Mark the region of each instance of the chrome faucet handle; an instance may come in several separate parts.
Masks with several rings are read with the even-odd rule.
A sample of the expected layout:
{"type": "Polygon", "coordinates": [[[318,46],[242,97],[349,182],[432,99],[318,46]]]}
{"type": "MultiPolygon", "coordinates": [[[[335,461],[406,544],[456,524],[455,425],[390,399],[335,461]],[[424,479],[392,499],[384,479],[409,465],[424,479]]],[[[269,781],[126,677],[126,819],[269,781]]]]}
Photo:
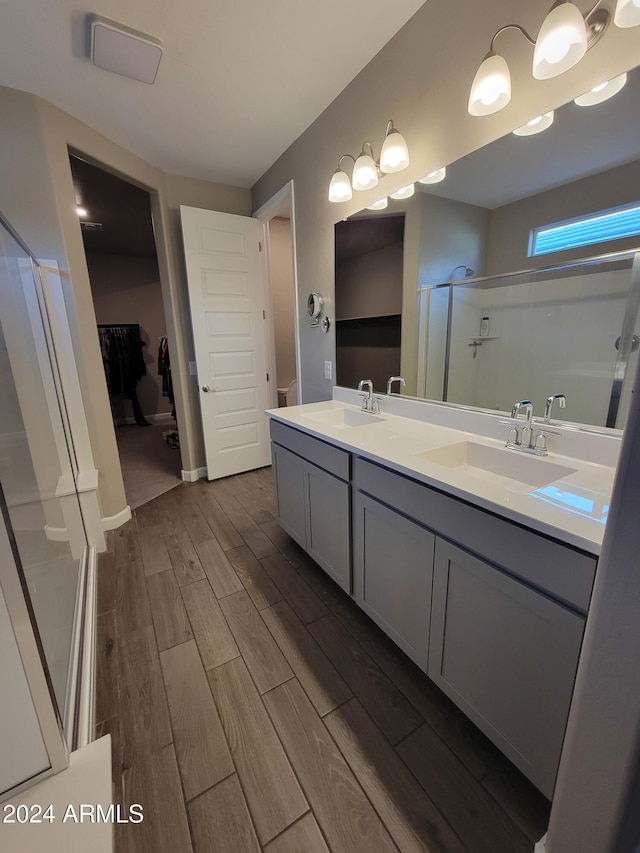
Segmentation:
{"type": "Polygon", "coordinates": [[[387,386],[387,395],[391,395],[391,387],[394,382],[400,382],[402,386],[406,386],[406,382],[404,376],[392,376],[388,379],[387,386]]]}
{"type": "Polygon", "coordinates": [[[544,423],[549,423],[550,422],[553,405],[556,400],[558,401],[560,408],[566,408],[566,396],[563,394],[551,394],[547,399],[545,406],[544,423]]]}

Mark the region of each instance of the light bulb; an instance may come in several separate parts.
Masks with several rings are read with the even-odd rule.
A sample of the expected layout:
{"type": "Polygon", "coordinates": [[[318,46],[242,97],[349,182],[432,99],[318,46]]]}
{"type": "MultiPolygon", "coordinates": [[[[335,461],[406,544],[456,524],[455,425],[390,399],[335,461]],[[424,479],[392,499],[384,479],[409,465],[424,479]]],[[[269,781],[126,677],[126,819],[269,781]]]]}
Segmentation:
{"type": "Polygon", "coordinates": [[[510,73],[506,61],[497,53],[489,52],[483,61],[477,71],[472,84],[468,106],[469,114],[477,116],[491,114],[500,110],[509,103],[511,96],[511,84],[510,73]]]}
{"type": "Polygon", "coordinates": [[[621,28],[627,28],[636,26],[640,24],[640,0],[617,0],[614,18],[615,25],[621,28]]]}
{"type": "Polygon", "coordinates": [[[361,191],[367,190],[375,187],[378,183],[378,176],[376,163],[370,155],[363,150],[356,160],[354,167],[352,178],[352,185],[354,190],[361,191]]]}
{"type": "Polygon", "coordinates": [[[406,143],[402,135],[393,127],[384,139],[380,157],[380,168],[383,173],[392,173],[400,171],[406,168],[410,162],[408,150],[406,143]]]}
{"type": "Polygon", "coordinates": [[[547,79],[557,76],[575,65],[585,54],[587,47],[587,28],[582,14],[572,2],[562,2],[553,7],[544,20],[535,44],[532,73],[535,79],[547,79]]]}
{"type": "Polygon", "coordinates": [[[352,192],[351,183],[347,174],[338,167],[332,178],[329,187],[328,198],[330,202],[343,202],[352,199],[352,192]]]}

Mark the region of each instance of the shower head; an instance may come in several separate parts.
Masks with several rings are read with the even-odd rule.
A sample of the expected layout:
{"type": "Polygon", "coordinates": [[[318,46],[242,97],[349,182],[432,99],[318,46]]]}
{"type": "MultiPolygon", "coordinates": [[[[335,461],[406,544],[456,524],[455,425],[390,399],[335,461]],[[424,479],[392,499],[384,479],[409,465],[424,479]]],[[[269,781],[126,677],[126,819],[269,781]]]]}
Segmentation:
{"type": "Polygon", "coordinates": [[[472,277],[475,273],[473,269],[469,267],[464,264],[460,264],[455,267],[452,271],[450,277],[450,282],[454,282],[456,272],[461,269],[464,270],[464,277],[468,278],[472,277]]]}

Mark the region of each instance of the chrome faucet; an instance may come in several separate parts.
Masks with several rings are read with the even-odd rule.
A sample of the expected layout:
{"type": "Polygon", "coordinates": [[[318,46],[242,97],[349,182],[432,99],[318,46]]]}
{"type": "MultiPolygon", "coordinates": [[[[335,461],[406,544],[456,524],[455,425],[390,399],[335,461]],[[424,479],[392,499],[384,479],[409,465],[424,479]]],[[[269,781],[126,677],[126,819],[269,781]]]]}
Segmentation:
{"type": "Polygon", "coordinates": [[[367,385],[368,389],[368,393],[363,396],[362,410],[374,413],[379,412],[379,406],[378,402],[373,395],[373,382],[369,379],[363,379],[358,383],[357,390],[361,392],[367,385]]]}
{"type": "Polygon", "coordinates": [[[560,408],[566,408],[566,398],[564,394],[551,394],[547,399],[545,407],[544,419],[544,423],[549,423],[551,418],[552,410],[554,402],[557,400],[560,408]]]}
{"type": "MultiPolygon", "coordinates": [[[[511,427],[505,447],[541,456],[547,455],[547,434],[561,435],[561,433],[545,427],[536,434],[534,427],[533,404],[528,400],[522,400],[515,403],[511,412],[512,421],[499,421],[511,427]],[[523,407],[525,411],[525,418],[524,425],[520,434],[517,418],[519,412],[523,407]]],[[[561,400],[560,405],[563,406],[565,399],[564,395],[552,395],[547,401],[547,405],[545,409],[545,425],[550,417],[551,408],[555,399],[561,400]]]]}
{"type": "Polygon", "coordinates": [[[520,408],[524,408],[525,412],[525,422],[521,437],[516,439],[515,444],[529,447],[533,447],[533,436],[532,432],[533,414],[533,403],[529,400],[522,400],[515,403],[512,408],[511,417],[516,420],[520,408]]]}
{"type": "Polygon", "coordinates": [[[392,376],[388,379],[387,386],[387,395],[391,395],[391,387],[394,382],[400,382],[401,386],[406,386],[406,382],[404,376],[392,376]]]}

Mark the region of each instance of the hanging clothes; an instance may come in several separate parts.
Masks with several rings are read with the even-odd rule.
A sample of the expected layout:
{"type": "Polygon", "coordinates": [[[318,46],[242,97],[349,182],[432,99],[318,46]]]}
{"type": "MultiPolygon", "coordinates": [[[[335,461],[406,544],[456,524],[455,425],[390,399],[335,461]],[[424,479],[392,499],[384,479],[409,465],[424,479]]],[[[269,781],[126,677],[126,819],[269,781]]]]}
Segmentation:
{"type": "Polygon", "coordinates": [[[168,342],[167,336],[163,336],[160,340],[157,357],[158,365],[158,373],[162,378],[162,395],[168,397],[169,401],[172,405],[172,410],[171,415],[175,420],[175,405],[168,342]]]}
{"type": "Polygon", "coordinates": [[[111,397],[121,394],[132,401],[134,419],[138,425],[144,426],[151,425],[145,418],[138,400],[136,387],[141,378],[147,374],[143,351],[146,342],[141,339],[139,324],[119,324],[113,325],[99,324],[98,329],[101,349],[109,393],[111,397]]]}

